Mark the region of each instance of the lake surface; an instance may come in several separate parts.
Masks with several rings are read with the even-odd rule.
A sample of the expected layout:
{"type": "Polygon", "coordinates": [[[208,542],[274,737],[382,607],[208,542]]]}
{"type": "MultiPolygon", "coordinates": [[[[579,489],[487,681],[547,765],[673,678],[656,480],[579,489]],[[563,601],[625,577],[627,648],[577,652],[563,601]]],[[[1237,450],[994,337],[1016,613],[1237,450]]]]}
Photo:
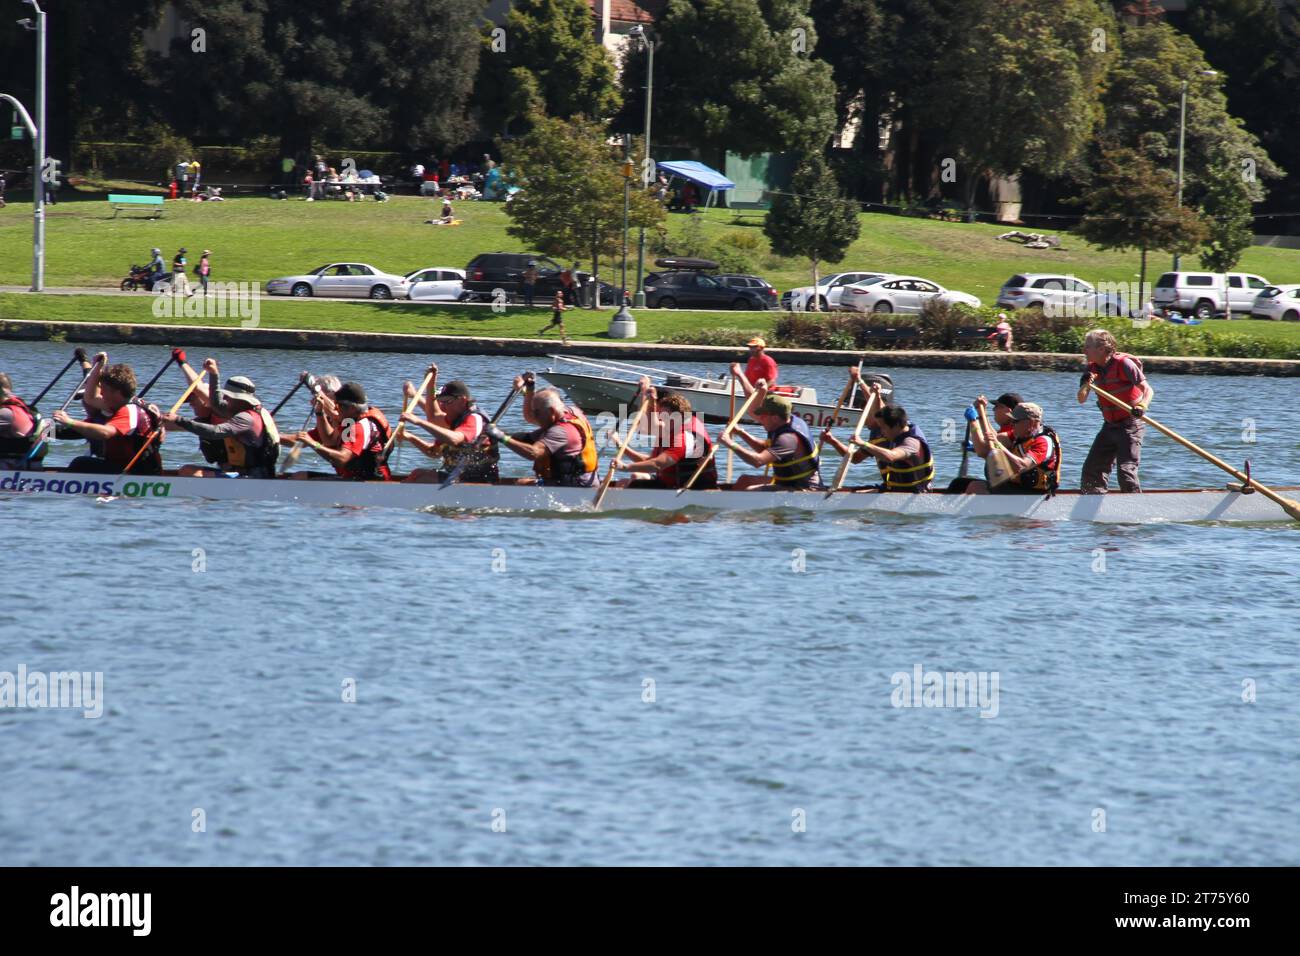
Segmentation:
{"type": "MultiPolygon", "coordinates": [[[[8,865],[547,864],[1235,864],[1300,864],[1297,606],[1300,529],[1285,525],[1113,526],[865,515],[724,514],[675,519],[448,515],[266,504],[0,498],[0,538],[10,599],[0,610],[0,672],[101,671],[103,716],[86,720],[82,708],[0,708],[0,862],[8,865]],[[930,673],[973,673],[986,695],[928,694],[930,673]]],[[[1249,456],[1261,481],[1300,484],[1300,406],[1295,379],[1156,377],[1155,415],[1234,464],[1249,456]]],[[[1077,375],[896,370],[897,397],[934,441],[942,482],[955,475],[961,451],[942,434],[973,396],[1013,390],[1041,404],[1066,443],[1066,484],[1073,487],[1100,413],[1074,402],[1077,375]]],[[[421,377],[419,356],[232,350],[220,355],[223,374],[249,374],[274,404],[304,367],[358,380],[391,412],[404,379],[421,377]]],[[[1146,487],[1220,486],[1228,477],[1149,429],[1142,475],[1146,487]]],[[[69,357],[68,346],[0,342],[0,366],[32,397],[69,357]]],[[[446,356],[440,378],[463,377],[490,411],[528,360],[446,356]]],[[[784,379],[812,384],[833,403],[843,370],[789,367],[784,379]]],[[[166,356],[160,348],[109,348],[147,380],[166,356]]],[[[168,464],[199,460],[193,436],[173,435],[164,446],[168,464]]],[[[182,388],[173,369],[150,397],[169,404],[182,388]]],[[[295,397],[280,422],[298,428],[307,402],[295,397]]],[[[80,447],[67,443],[49,461],[68,460],[80,447]]]]}

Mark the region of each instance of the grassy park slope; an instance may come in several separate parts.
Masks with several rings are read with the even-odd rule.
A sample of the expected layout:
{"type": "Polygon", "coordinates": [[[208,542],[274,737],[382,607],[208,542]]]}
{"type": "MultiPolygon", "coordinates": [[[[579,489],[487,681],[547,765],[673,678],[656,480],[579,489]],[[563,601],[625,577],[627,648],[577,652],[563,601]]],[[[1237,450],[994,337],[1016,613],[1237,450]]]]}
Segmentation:
{"type": "MultiPolygon", "coordinates": [[[[507,236],[505,206],[491,203],[458,203],[459,227],[424,225],[435,209],[431,200],[398,196],[383,204],[235,198],[223,203],[167,202],[162,219],[152,220],[127,212],[115,219],[103,196],[75,194],[47,211],[47,283],[51,286],[115,286],[130,264],[147,262],[150,248],[157,245],[168,259],[182,245],[195,257],[206,247],[212,250],[213,279],[264,283],[269,277],[302,272],[331,261],[363,260],[390,272],[404,273],[425,266],[463,267],[478,252],[525,250],[525,244],[507,236]]],[[[870,269],[920,275],[991,301],[1004,280],[1018,271],[1068,271],[1089,282],[1135,282],[1138,255],[1103,251],[1067,235],[1060,250],[1035,250],[995,239],[1006,227],[987,224],[964,224],[880,214],[862,214],[862,233],[840,265],[822,269],[870,269]]],[[[772,256],[762,232],[762,213],[711,210],[704,215],[704,234],[711,239],[732,239],[747,250],[753,268],[782,290],[811,282],[807,262],[772,256]]],[[[31,231],[30,204],[11,203],[0,211],[0,285],[24,285],[30,281],[31,231]]],[[[1252,246],[1244,255],[1239,269],[1259,273],[1276,282],[1300,282],[1300,251],[1252,246]]],[[[688,217],[675,214],[668,216],[669,237],[681,233],[688,217]]],[[[1166,257],[1151,255],[1147,272],[1152,279],[1166,267],[1166,257]]],[[[618,285],[616,264],[601,264],[602,277],[618,285]]],[[[635,283],[634,268],[629,267],[629,284],[635,283]]]]}

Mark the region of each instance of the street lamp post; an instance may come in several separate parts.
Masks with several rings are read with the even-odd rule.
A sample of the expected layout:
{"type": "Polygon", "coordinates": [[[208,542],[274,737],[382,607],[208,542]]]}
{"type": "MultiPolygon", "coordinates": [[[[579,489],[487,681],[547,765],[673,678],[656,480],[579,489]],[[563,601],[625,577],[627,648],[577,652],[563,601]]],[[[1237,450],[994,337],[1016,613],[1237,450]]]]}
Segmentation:
{"type": "MultiPolygon", "coordinates": [[[[653,62],[655,43],[640,24],[636,24],[628,34],[645,44],[648,51],[646,92],[644,116],[644,138],[643,175],[649,172],[650,166],[651,134],[651,110],[653,86],[653,62]]],[[[643,308],[647,305],[643,285],[643,270],[645,246],[645,228],[642,224],[639,229],[636,288],[634,295],[634,304],[636,308],[643,308]]]]}
{"type": "MultiPolygon", "coordinates": [[[[1190,77],[1185,77],[1182,81],[1180,99],[1180,111],[1177,182],[1177,205],[1182,208],[1184,173],[1184,155],[1187,97],[1190,77]]],[[[1180,266],[1181,254],[1175,253],[1173,260],[1172,271],[1178,271],[1180,266]]],[[[1198,71],[1200,76],[1212,76],[1217,75],[1217,71],[1211,70],[1198,71]]]]}
{"type": "MultiPolygon", "coordinates": [[[[45,182],[43,178],[46,144],[46,15],[36,0],[23,0],[36,11],[35,23],[29,18],[17,21],[19,25],[36,34],[36,79],[35,98],[36,116],[33,123],[23,110],[25,122],[32,136],[34,148],[32,174],[33,200],[33,264],[31,292],[42,292],[44,287],[44,262],[45,230],[44,202],[45,182]]],[[[6,95],[17,107],[17,101],[6,95]]]]}

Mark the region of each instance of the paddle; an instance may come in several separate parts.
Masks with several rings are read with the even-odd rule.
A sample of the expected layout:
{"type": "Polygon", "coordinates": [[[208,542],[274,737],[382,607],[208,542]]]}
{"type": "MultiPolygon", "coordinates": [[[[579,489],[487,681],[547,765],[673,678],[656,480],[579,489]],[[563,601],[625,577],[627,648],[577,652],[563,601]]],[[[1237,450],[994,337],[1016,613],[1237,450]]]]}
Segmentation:
{"type": "MultiPolygon", "coordinates": [[[[1246,487],[1252,487],[1277,504],[1293,519],[1300,521],[1300,503],[1282,496],[1252,478],[1249,474],[1239,471],[1219,458],[1178,434],[1161,423],[1144,414],[1142,419],[1170,438],[1232,475],[1246,487]]],[[[1122,408],[1131,412],[1133,407],[1110,393],[1089,383],[1089,388],[1103,398],[1122,408]]]]}
{"type": "MultiPolygon", "coordinates": [[[[440,484],[440,488],[445,488],[454,483],[468,466],[474,455],[470,452],[466,452],[459,462],[444,481],[440,484]]],[[[490,420],[490,424],[496,425],[507,411],[519,393],[523,390],[522,386],[512,389],[505,400],[500,405],[490,420]]]]}
{"type": "Polygon", "coordinates": [[[74,352],[73,356],[63,368],[38,395],[30,404],[30,407],[36,408],[49,391],[59,382],[70,368],[75,364],[86,359],[85,349],[77,348],[74,352]]]}
{"type": "MultiPolygon", "coordinates": [[[[726,483],[730,485],[733,481],[734,457],[734,451],[730,448],[728,448],[727,462],[726,467],[726,483]]],[[[734,416],[737,378],[733,375],[730,382],[729,420],[734,416]]]]}
{"type": "Polygon", "coordinates": [[[297,382],[278,404],[274,408],[270,413],[272,418],[274,418],[303,385],[307,383],[312,377],[309,372],[304,370],[300,375],[297,382]]]}
{"type": "Polygon", "coordinates": [[[1008,450],[1001,442],[988,420],[986,406],[981,406],[978,412],[982,438],[988,445],[990,450],[986,459],[989,489],[994,489],[1016,477],[1017,470],[1010,460],[1008,450]]]}
{"type": "Polygon", "coordinates": [[[848,450],[840,464],[833,484],[825,496],[828,498],[840,489],[843,483],[853,459],[854,445],[860,441],[861,432],[875,405],[878,393],[870,391],[858,420],[848,446],[848,450]]]}
{"type": "MultiPolygon", "coordinates": [[[[834,409],[829,427],[833,427],[838,420],[839,413],[851,393],[855,388],[855,379],[850,375],[834,409]]],[[[814,452],[814,456],[819,458],[824,442],[824,428],[823,431],[819,436],[814,452]]]]}
{"type": "MultiPolygon", "coordinates": [[[[293,444],[280,465],[279,475],[284,475],[287,470],[297,462],[304,444],[302,440],[298,440],[293,444]]],[[[300,383],[305,382],[314,397],[318,396],[320,387],[316,378],[308,373],[304,372],[305,379],[301,379],[300,383]]],[[[306,431],[315,411],[314,406],[309,410],[300,431],[306,431]]]]}
{"type": "Polygon", "coordinates": [[[760,391],[756,390],[750,392],[738,411],[734,414],[722,431],[717,442],[712,444],[708,453],[702,460],[688,480],[676,493],[679,495],[690,489],[716,453],[716,449],[723,439],[729,436],[743,418],[760,391]]]}
{"type": "Polygon", "coordinates": [[[180,367],[182,360],[174,350],[173,353],[159,370],[141,390],[137,391],[136,398],[142,399],[159,380],[174,360],[180,367]]]}
{"type": "MultiPolygon", "coordinates": [[[[162,429],[161,424],[149,432],[140,448],[123,470],[122,474],[127,474],[139,459],[161,433],[162,429]]],[[[170,409],[169,414],[174,416],[201,381],[203,376],[199,375],[190,384],[170,409]]]]}
{"type": "Polygon", "coordinates": [[[623,455],[634,436],[641,419],[650,405],[650,395],[646,394],[641,403],[637,413],[630,424],[627,435],[620,445],[613,459],[610,464],[606,475],[593,503],[593,510],[599,510],[623,455]]]}
{"type": "MultiPolygon", "coordinates": [[[[404,414],[411,414],[416,406],[424,396],[427,387],[434,373],[429,371],[404,409],[404,414]]],[[[394,429],[383,449],[381,457],[386,462],[393,447],[405,430],[405,421],[400,421],[394,429]]]]}
{"type": "Polygon", "coordinates": [[[971,437],[972,426],[978,417],[976,409],[972,406],[967,406],[964,413],[966,424],[962,459],[959,471],[959,478],[968,478],[969,453],[973,448],[971,437]]]}

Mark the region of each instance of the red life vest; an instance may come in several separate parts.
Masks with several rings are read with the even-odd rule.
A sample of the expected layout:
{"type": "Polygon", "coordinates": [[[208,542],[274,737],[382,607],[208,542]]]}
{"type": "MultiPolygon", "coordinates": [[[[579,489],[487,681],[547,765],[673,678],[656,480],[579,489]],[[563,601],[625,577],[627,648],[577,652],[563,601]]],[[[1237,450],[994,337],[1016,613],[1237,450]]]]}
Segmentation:
{"type": "Polygon", "coordinates": [[[0,436],[0,458],[12,458],[38,461],[44,457],[45,449],[32,453],[41,441],[40,414],[15,395],[10,395],[0,403],[0,407],[12,408],[15,413],[24,412],[30,420],[30,426],[24,435],[0,436]]]}
{"type": "MultiPolygon", "coordinates": [[[[116,435],[104,441],[104,457],[107,473],[115,474],[123,472],[144,445],[147,438],[160,423],[143,402],[133,398],[125,405],[131,412],[131,429],[126,435],[116,435]]],[[[160,450],[161,437],[149,443],[149,449],[133,464],[131,474],[150,475],[160,474],[163,466],[160,450]]]]}
{"type": "Polygon", "coordinates": [[[364,450],[345,465],[336,469],[342,477],[351,480],[380,480],[387,481],[391,480],[391,473],[384,458],[383,451],[390,435],[390,428],[385,416],[379,408],[371,406],[356,422],[358,428],[363,421],[369,420],[373,426],[373,436],[364,450]]]}
{"type": "MultiPolygon", "coordinates": [[[[1131,380],[1124,367],[1124,359],[1130,359],[1141,372],[1142,366],[1141,360],[1125,353],[1115,352],[1104,366],[1100,367],[1093,363],[1089,364],[1089,371],[1097,374],[1095,385],[1129,405],[1136,403],[1144,393],[1143,387],[1131,380]]],[[[1128,421],[1132,414],[1098,395],[1098,405],[1106,422],[1118,423],[1128,421]]]]}
{"type": "MultiPolygon", "coordinates": [[[[709,455],[712,447],[711,439],[706,428],[696,415],[692,414],[684,427],[686,432],[696,437],[700,456],[693,458],[684,457],[658,472],[659,483],[665,488],[680,488],[698,468],[703,457],[709,457],[708,463],[692,485],[692,489],[716,489],[718,482],[716,459],[709,455]]],[[[667,450],[664,446],[657,446],[650,457],[655,457],[667,450]]]]}

